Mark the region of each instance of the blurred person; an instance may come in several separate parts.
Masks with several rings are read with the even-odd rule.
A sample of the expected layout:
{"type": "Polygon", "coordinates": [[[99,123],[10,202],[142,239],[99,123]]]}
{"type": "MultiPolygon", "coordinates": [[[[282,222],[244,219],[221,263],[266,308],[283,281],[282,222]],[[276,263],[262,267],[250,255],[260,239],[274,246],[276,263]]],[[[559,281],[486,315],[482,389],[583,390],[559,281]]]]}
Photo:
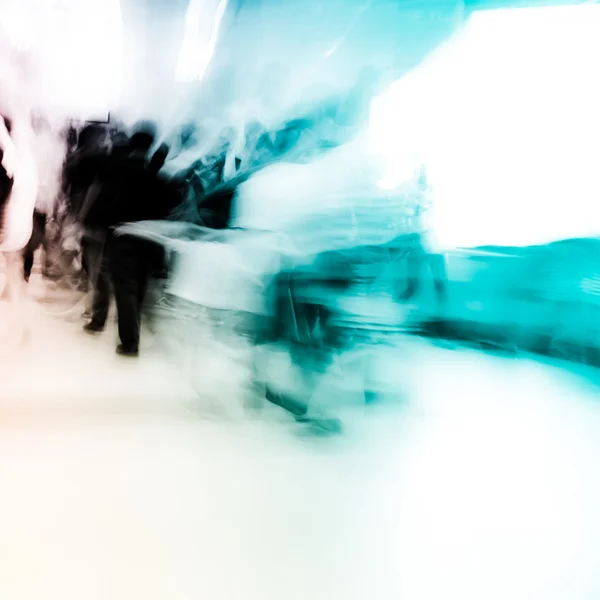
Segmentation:
{"type": "Polygon", "coordinates": [[[4,287],[3,292],[9,303],[11,312],[8,325],[21,340],[25,342],[29,329],[29,323],[23,276],[23,250],[31,237],[33,229],[33,217],[38,189],[38,172],[33,150],[33,130],[28,110],[15,109],[0,118],[0,148],[2,152],[2,196],[0,200],[0,258],[4,263],[4,287]]]}
{"type": "MultiPolygon", "coordinates": [[[[334,338],[334,331],[330,324],[332,313],[323,303],[308,298],[303,292],[303,279],[293,267],[281,271],[277,277],[273,290],[275,297],[275,308],[272,324],[271,337],[267,336],[267,342],[286,349],[294,369],[299,370],[300,380],[293,390],[283,390],[269,381],[265,381],[265,400],[289,412],[298,422],[332,433],[339,433],[342,429],[342,422],[315,406],[314,397],[318,384],[332,362],[334,348],[339,344],[334,338]]],[[[258,371],[268,372],[268,365],[262,365],[258,371]]]]}
{"type": "Polygon", "coordinates": [[[11,124],[9,120],[5,118],[0,118],[0,231],[3,231],[5,219],[5,208],[10,197],[14,181],[13,176],[13,171],[16,167],[16,150],[10,138],[11,124]]]}
{"type": "Polygon", "coordinates": [[[81,210],[88,189],[92,184],[97,173],[98,162],[97,157],[107,152],[106,141],[106,132],[100,125],[86,125],[79,134],[75,151],[66,159],[63,175],[63,188],[68,200],[70,215],[77,216],[81,210]]]}
{"type": "Polygon", "coordinates": [[[25,281],[29,281],[34,261],[35,252],[40,248],[44,249],[45,259],[45,268],[41,271],[46,275],[49,262],[48,252],[49,248],[46,232],[47,221],[52,218],[58,205],[59,196],[61,191],[61,173],[67,150],[66,145],[62,140],[60,135],[55,135],[50,123],[42,118],[38,118],[34,125],[36,134],[34,148],[39,175],[39,184],[34,214],[33,231],[30,239],[24,251],[24,275],[25,281]]]}
{"type": "Polygon", "coordinates": [[[67,158],[71,156],[75,151],[77,147],[77,130],[73,122],[69,122],[64,125],[60,132],[61,137],[64,141],[65,147],[65,157],[67,158]]]}
{"type": "Polygon", "coordinates": [[[83,225],[82,248],[82,266],[88,277],[89,303],[83,316],[93,320],[85,327],[90,332],[102,330],[108,314],[111,291],[110,263],[105,252],[111,220],[110,214],[118,191],[119,173],[118,164],[127,157],[129,150],[129,137],[123,130],[115,129],[110,134],[111,147],[109,152],[96,157],[92,183],[88,187],[84,202],[78,215],[78,221],[83,225]]]}
{"type": "MultiPolygon", "coordinates": [[[[8,203],[10,199],[14,181],[14,176],[13,171],[16,167],[17,160],[16,153],[16,149],[10,137],[11,125],[10,119],[4,118],[0,118],[0,231],[4,231],[6,219],[6,211],[8,203]]],[[[7,260],[3,253],[0,253],[0,257],[3,261],[2,266],[4,271],[4,275],[0,289],[3,296],[7,296],[11,293],[9,278],[11,274],[10,271],[14,261],[7,260]]]]}
{"type": "Polygon", "coordinates": [[[90,187],[81,216],[86,229],[85,244],[85,251],[89,258],[88,262],[93,274],[94,284],[91,322],[84,328],[89,332],[100,331],[104,329],[108,315],[112,288],[112,263],[110,229],[119,219],[122,186],[127,183],[130,167],[145,168],[150,150],[154,142],[154,129],[145,132],[143,123],[136,125],[135,138],[124,135],[123,131],[116,130],[113,135],[113,146],[110,152],[100,164],[96,174],[94,185],[90,187]]]}
{"type": "MultiPolygon", "coordinates": [[[[151,166],[150,152],[156,136],[156,126],[147,122],[140,122],[134,128],[125,157],[114,157],[110,164],[109,174],[112,179],[112,197],[106,198],[104,225],[107,230],[105,246],[102,253],[101,266],[104,281],[109,272],[116,303],[118,327],[120,342],[116,352],[123,356],[137,357],[139,350],[141,313],[154,256],[145,242],[127,235],[114,235],[111,230],[117,224],[144,220],[165,219],[172,207],[168,189],[157,176],[156,163],[151,166]]],[[[109,289],[96,289],[91,322],[84,328],[89,332],[99,332],[105,328],[110,302],[109,289]]]]}
{"type": "MultiPolygon", "coordinates": [[[[265,347],[274,349],[276,356],[280,350],[289,356],[292,371],[298,376],[298,383],[292,390],[269,380],[270,362],[273,356],[266,350],[266,362],[256,366],[256,377],[264,383],[266,400],[290,413],[298,421],[325,431],[336,432],[341,430],[340,420],[324,413],[315,405],[314,394],[321,378],[331,363],[336,342],[332,338],[333,330],[330,326],[331,312],[322,300],[307,292],[307,287],[316,285],[314,280],[306,277],[303,261],[307,259],[294,233],[294,225],[312,209],[305,194],[312,195],[321,188],[320,169],[306,163],[307,159],[312,161],[312,152],[318,145],[309,119],[294,119],[287,122],[276,132],[268,146],[270,158],[249,177],[236,196],[235,214],[232,221],[236,226],[250,230],[266,230],[281,233],[297,255],[285,259],[270,291],[273,298],[274,310],[271,329],[265,337],[265,347]],[[309,189],[299,189],[301,180],[309,189]],[[268,189],[273,198],[265,197],[268,189]]],[[[307,237],[318,238],[318,227],[313,227],[307,237]]],[[[333,170],[326,167],[325,172],[331,176],[333,170]]]]}
{"type": "Polygon", "coordinates": [[[414,302],[421,286],[424,276],[429,278],[433,285],[435,297],[435,304],[433,311],[432,331],[439,337],[443,337],[445,329],[444,313],[447,301],[447,285],[448,279],[446,267],[446,257],[437,247],[432,226],[433,194],[427,178],[426,168],[422,164],[415,174],[404,199],[409,213],[408,228],[402,239],[401,260],[405,261],[406,269],[406,277],[403,290],[399,289],[397,296],[401,302],[414,302]]]}
{"type": "Polygon", "coordinates": [[[21,252],[29,240],[33,227],[33,214],[37,198],[38,188],[38,170],[34,153],[34,136],[31,121],[24,113],[15,113],[14,118],[5,116],[0,119],[0,146],[2,150],[2,165],[12,182],[9,196],[4,205],[0,235],[0,251],[7,252],[21,252]]]}
{"type": "MultiPolygon", "coordinates": [[[[120,344],[117,349],[118,353],[125,356],[137,356],[139,351],[141,314],[150,276],[162,267],[163,254],[154,244],[129,236],[110,236],[110,254],[112,277],[116,303],[120,344]]],[[[163,165],[169,151],[166,146],[161,146],[151,158],[150,151],[157,131],[146,123],[141,123],[131,138],[131,153],[124,164],[125,168],[119,192],[120,197],[113,216],[113,225],[135,221],[163,219],[171,212],[173,201],[172,190],[158,176],[161,161],[163,165]]]]}
{"type": "Polygon", "coordinates": [[[90,202],[90,198],[97,195],[100,186],[99,182],[103,176],[111,149],[110,133],[102,125],[94,124],[88,124],[83,127],[78,136],[76,150],[66,159],[63,171],[63,182],[62,186],[67,205],[66,214],[59,226],[63,232],[70,231],[74,232],[79,231],[78,238],[81,255],[82,278],[80,282],[82,289],[91,289],[96,283],[96,269],[93,235],[86,226],[84,215],[86,215],[90,202]]]}
{"type": "MultiPolygon", "coordinates": [[[[34,213],[32,234],[29,241],[24,250],[24,257],[23,274],[25,282],[29,282],[32,271],[36,251],[41,248],[47,253],[47,242],[46,233],[47,215],[37,209],[34,213]]],[[[45,270],[41,271],[44,275],[45,270]]]]}

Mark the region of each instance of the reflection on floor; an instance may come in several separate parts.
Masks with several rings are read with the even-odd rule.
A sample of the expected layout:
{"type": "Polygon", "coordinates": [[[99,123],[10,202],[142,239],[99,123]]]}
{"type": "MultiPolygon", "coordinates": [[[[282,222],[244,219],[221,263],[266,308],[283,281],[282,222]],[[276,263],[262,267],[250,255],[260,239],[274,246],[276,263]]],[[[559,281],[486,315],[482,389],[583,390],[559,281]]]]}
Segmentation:
{"type": "Polygon", "coordinates": [[[403,392],[395,401],[368,407],[360,403],[359,381],[333,372],[328,385],[345,384],[352,399],[344,409],[345,435],[339,438],[313,438],[274,416],[226,422],[200,419],[189,411],[189,390],[150,337],[139,362],[114,356],[114,331],[92,339],[79,332],[81,324],[48,317],[38,303],[33,308],[33,333],[28,345],[2,360],[0,402],[0,597],[9,599],[214,600],[419,600],[460,599],[513,600],[596,599],[600,597],[600,404],[596,387],[585,378],[527,359],[514,360],[463,350],[450,351],[410,338],[385,351],[380,367],[403,392]]]}

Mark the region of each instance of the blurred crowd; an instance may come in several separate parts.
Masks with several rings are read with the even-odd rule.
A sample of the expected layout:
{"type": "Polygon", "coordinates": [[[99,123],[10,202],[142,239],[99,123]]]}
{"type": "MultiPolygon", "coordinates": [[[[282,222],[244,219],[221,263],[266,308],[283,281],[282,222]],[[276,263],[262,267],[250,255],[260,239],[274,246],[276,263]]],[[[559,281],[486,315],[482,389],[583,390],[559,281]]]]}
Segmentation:
{"type": "Polygon", "coordinates": [[[35,145],[39,155],[40,185],[36,202],[33,233],[24,251],[24,279],[29,280],[37,249],[44,247],[44,276],[76,279],[76,285],[92,290],[93,298],[89,305],[87,331],[100,331],[105,327],[112,288],[116,299],[121,343],[117,352],[133,356],[138,353],[140,312],[149,275],[165,272],[164,252],[159,247],[125,236],[114,235],[114,227],[122,223],[168,219],[219,230],[230,226],[234,196],[238,187],[258,172],[277,162],[302,163],[347,142],[366,120],[374,83],[363,80],[342,99],[306,108],[301,116],[289,119],[269,131],[260,121],[250,121],[241,128],[215,125],[213,121],[190,121],[169,132],[160,131],[159,126],[151,121],[140,121],[130,127],[114,122],[71,124],[64,131],[56,132],[42,119],[37,120],[35,145]],[[61,146],[55,142],[59,136],[64,142],[64,156],[60,155],[61,146]],[[57,186],[51,176],[60,170],[60,180],[57,186]],[[53,163],[64,160],[60,169],[53,163]]]}
{"type": "MultiPolygon", "coordinates": [[[[302,420],[337,431],[339,421],[311,413],[312,397],[319,378],[331,365],[333,357],[353,346],[376,347],[381,337],[400,332],[473,342],[527,349],[554,348],[566,305],[579,314],[579,300],[533,298],[516,279],[514,265],[505,284],[500,266],[511,253],[506,249],[483,249],[467,255],[439,251],[430,240],[427,216],[435,203],[425,166],[417,164],[410,178],[387,192],[377,179],[382,173],[370,165],[364,134],[371,102],[380,84],[367,72],[345,96],[313,103],[275,126],[252,120],[235,126],[212,119],[191,120],[165,132],[156,122],[141,120],[129,127],[111,119],[106,123],[72,123],[60,128],[39,117],[31,122],[36,187],[32,234],[16,214],[27,215],[23,191],[25,145],[18,123],[5,116],[0,123],[0,243],[27,234],[29,241],[16,253],[0,247],[26,285],[39,255],[43,280],[86,296],[84,330],[95,335],[106,329],[112,303],[116,304],[120,356],[135,357],[139,355],[142,317],[149,317],[148,305],[166,301],[177,319],[202,304],[212,326],[224,327],[223,311],[237,314],[231,329],[257,347],[283,347],[304,383],[285,389],[264,375],[269,368],[255,362],[249,367],[265,398],[302,420]],[[287,245],[264,245],[277,256],[277,267],[251,264],[265,231],[286,234],[287,245]],[[232,268],[237,260],[237,284],[208,301],[190,290],[217,287],[212,275],[232,268]],[[447,274],[448,262],[487,265],[477,271],[502,287],[485,300],[486,287],[477,273],[452,279],[447,274]],[[269,308],[254,309],[242,301],[245,278],[253,286],[260,280],[260,294],[269,308]],[[236,247],[237,259],[223,263],[214,244],[207,248],[207,241],[236,247]],[[543,303],[551,317],[532,336],[531,312],[538,314],[543,303]],[[268,197],[257,217],[250,217],[244,202],[257,203],[268,197]],[[418,323],[410,319],[416,302],[422,303],[418,323]],[[529,324],[515,326],[520,310],[529,324]],[[512,302],[507,319],[497,317],[512,302]],[[429,296],[429,309],[423,312],[423,296],[429,296]],[[163,223],[145,229],[139,223],[163,223]],[[290,205],[299,198],[295,213],[290,205]],[[288,218],[277,221],[277,212],[288,218]]],[[[545,265],[556,265],[551,246],[537,252],[517,251],[519,269],[525,273],[533,255],[545,265]]],[[[526,281],[539,294],[540,267],[526,281]]],[[[373,388],[365,381],[365,399],[373,401],[373,388]]],[[[579,278],[595,288],[589,273],[579,278]]],[[[579,280],[571,282],[569,293],[580,288],[579,280]]]]}
{"type": "MultiPolygon", "coordinates": [[[[375,90],[373,77],[362,77],[357,86],[342,97],[305,106],[298,114],[269,129],[256,119],[240,126],[215,125],[214,120],[187,122],[166,133],[155,122],[142,120],[129,127],[119,123],[71,123],[61,130],[42,118],[33,119],[34,142],[38,179],[32,233],[21,254],[23,282],[29,282],[37,256],[41,257],[42,276],[46,280],[87,294],[85,331],[93,335],[105,330],[114,297],[120,340],[116,353],[133,358],[139,354],[141,324],[149,282],[168,279],[172,265],[166,245],[118,231],[124,223],[161,222],[183,223],[203,231],[230,231],[235,199],[240,186],[275,164],[309,165],[331,151],[353,142],[368,120],[369,103],[375,90]]],[[[308,351],[295,355],[298,363],[304,360],[323,362],[323,336],[316,333],[325,314],[324,306],[291,293],[299,272],[289,263],[274,277],[279,317],[261,332],[261,339],[289,338],[290,318],[296,322],[304,318],[306,334],[290,336],[308,351]],[[281,299],[293,296],[292,306],[283,306],[281,299]]],[[[302,419],[306,414],[309,401],[282,397],[279,392],[267,391],[267,397],[302,419]]],[[[9,167],[8,144],[3,145],[3,202],[9,207],[14,176],[9,167]]],[[[10,120],[4,119],[10,137],[10,120]]]]}

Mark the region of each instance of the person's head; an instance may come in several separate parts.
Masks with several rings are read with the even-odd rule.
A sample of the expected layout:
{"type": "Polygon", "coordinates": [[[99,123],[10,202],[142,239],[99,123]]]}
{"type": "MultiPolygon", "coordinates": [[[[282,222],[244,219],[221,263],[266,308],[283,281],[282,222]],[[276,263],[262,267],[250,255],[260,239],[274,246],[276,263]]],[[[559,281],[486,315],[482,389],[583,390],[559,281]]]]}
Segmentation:
{"type": "Polygon", "coordinates": [[[104,131],[101,126],[93,124],[88,124],[79,132],[77,148],[86,150],[93,149],[101,145],[104,135],[104,131]]]}
{"type": "Polygon", "coordinates": [[[129,150],[133,153],[147,156],[155,141],[157,133],[157,129],[155,124],[149,121],[139,121],[132,129],[132,133],[129,142],[129,150]]]}

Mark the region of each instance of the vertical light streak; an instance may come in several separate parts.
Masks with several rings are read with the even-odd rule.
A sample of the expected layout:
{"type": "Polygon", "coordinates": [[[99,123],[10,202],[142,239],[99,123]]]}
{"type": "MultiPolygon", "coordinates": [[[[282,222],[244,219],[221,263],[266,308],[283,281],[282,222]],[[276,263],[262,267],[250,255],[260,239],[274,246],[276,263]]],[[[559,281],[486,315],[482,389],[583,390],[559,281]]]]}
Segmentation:
{"type": "Polygon", "coordinates": [[[177,66],[176,77],[179,82],[201,81],[205,74],[214,54],[222,21],[228,4],[228,0],[190,0],[186,17],[184,37],[177,66]]]}

